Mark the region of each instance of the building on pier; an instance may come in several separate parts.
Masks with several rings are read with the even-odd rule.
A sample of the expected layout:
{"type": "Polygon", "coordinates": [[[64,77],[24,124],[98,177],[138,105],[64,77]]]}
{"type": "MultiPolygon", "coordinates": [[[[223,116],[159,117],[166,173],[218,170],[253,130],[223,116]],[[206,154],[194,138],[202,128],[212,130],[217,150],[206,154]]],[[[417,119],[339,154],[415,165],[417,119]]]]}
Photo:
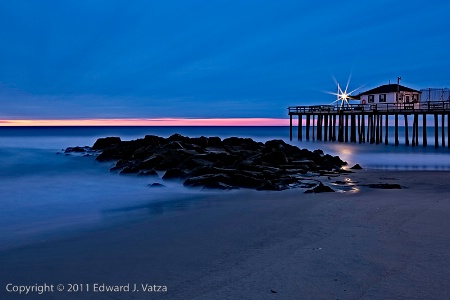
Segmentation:
{"type": "Polygon", "coordinates": [[[405,103],[418,104],[421,100],[421,91],[416,90],[408,87],[397,84],[386,84],[367,91],[351,97],[354,99],[360,100],[361,104],[401,104],[405,103]]]}

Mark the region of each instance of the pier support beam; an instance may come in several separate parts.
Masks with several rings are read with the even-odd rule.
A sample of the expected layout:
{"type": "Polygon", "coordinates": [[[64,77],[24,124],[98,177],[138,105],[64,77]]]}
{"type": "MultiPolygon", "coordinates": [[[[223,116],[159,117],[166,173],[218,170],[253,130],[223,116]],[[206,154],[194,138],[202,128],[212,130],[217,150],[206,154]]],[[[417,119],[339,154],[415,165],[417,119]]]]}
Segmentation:
{"type": "Polygon", "coordinates": [[[358,143],[362,144],[360,143],[362,143],[361,128],[361,115],[358,114],[358,120],[357,118],[358,126],[358,143]]]}
{"type": "Polygon", "coordinates": [[[409,146],[409,134],[408,130],[409,132],[408,121],[408,115],[406,114],[404,115],[404,119],[405,125],[404,123],[405,129],[405,145],[408,146],[409,146]]]}
{"type": "Polygon", "coordinates": [[[423,114],[423,132],[422,136],[423,142],[423,147],[426,147],[427,145],[427,121],[426,119],[427,115],[425,114],[423,114]]]}
{"type": "Polygon", "coordinates": [[[362,123],[361,130],[362,142],[365,143],[365,115],[363,114],[362,113],[361,118],[362,123]]]}
{"type": "Polygon", "coordinates": [[[351,131],[350,137],[350,141],[354,143],[356,143],[356,118],[355,114],[352,114],[351,117],[350,131],[351,131]]]}
{"type": "Polygon", "coordinates": [[[328,137],[328,116],[326,115],[324,115],[324,141],[327,141],[328,137]]]}
{"type": "Polygon", "coordinates": [[[380,143],[380,132],[379,128],[380,124],[380,120],[379,115],[375,115],[375,143],[378,144],[380,143]]]}
{"type": "Polygon", "coordinates": [[[385,117],[385,145],[388,145],[388,137],[389,133],[388,126],[388,118],[389,120],[388,116],[390,115],[386,114],[385,117]]]}
{"type": "Polygon", "coordinates": [[[292,124],[292,115],[290,115],[290,141],[292,141],[292,129],[293,131],[292,124]]]}
{"type": "Polygon", "coordinates": [[[298,119],[298,140],[301,141],[302,141],[302,116],[303,115],[299,114],[298,119]]]}
{"type": "Polygon", "coordinates": [[[320,141],[322,140],[322,116],[320,113],[317,117],[317,140],[320,141]]]}
{"type": "Polygon", "coordinates": [[[435,148],[438,148],[439,146],[439,139],[438,134],[439,130],[438,125],[438,114],[434,114],[434,121],[435,137],[435,148]]]}
{"type": "Polygon", "coordinates": [[[450,114],[448,114],[447,117],[447,136],[448,144],[448,148],[450,148],[450,114]]]}
{"type": "Polygon", "coordinates": [[[383,141],[383,116],[381,113],[379,116],[380,121],[379,122],[379,143],[382,143],[383,141]]]}
{"type": "Polygon", "coordinates": [[[329,141],[332,141],[333,123],[333,119],[331,114],[329,117],[329,141]]]}
{"type": "Polygon", "coordinates": [[[394,128],[395,132],[395,146],[398,146],[399,145],[398,134],[398,114],[395,114],[395,130],[394,128]]]}
{"type": "Polygon", "coordinates": [[[441,122],[442,138],[442,142],[441,140],[442,147],[445,147],[445,116],[443,113],[441,116],[441,122]]]}
{"type": "Polygon", "coordinates": [[[373,144],[375,143],[375,138],[376,122],[375,117],[376,117],[375,115],[371,115],[371,134],[370,143],[373,144]]]}
{"type": "Polygon", "coordinates": [[[348,127],[349,124],[348,115],[345,115],[345,142],[348,142],[348,129],[349,125],[348,127]]]}
{"type": "Polygon", "coordinates": [[[419,134],[418,136],[419,126],[419,116],[416,112],[416,114],[414,114],[414,118],[415,134],[415,139],[414,137],[415,142],[415,146],[418,146],[419,144],[418,139],[419,141],[419,134]]]}
{"type": "Polygon", "coordinates": [[[336,141],[336,115],[333,115],[333,124],[332,137],[332,141],[336,141]]]}
{"type": "Polygon", "coordinates": [[[315,140],[315,115],[312,115],[312,138],[314,142],[315,140]]]}
{"type": "Polygon", "coordinates": [[[306,134],[306,140],[309,141],[310,135],[310,115],[307,115],[306,118],[306,131],[305,136],[306,134]]]}

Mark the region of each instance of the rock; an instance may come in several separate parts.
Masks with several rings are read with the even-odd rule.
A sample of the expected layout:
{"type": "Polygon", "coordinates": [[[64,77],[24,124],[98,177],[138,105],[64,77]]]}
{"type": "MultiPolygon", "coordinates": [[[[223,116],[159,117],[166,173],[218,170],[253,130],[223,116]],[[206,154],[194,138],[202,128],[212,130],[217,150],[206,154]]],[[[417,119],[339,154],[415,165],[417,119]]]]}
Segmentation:
{"type": "Polygon", "coordinates": [[[326,170],[332,170],[336,168],[340,168],[345,165],[347,165],[347,163],[343,161],[337,156],[332,156],[327,154],[322,156],[321,156],[317,159],[316,160],[317,166],[319,169],[326,170]]]}
{"type": "Polygon", "coordinates": [[[163,176],[162,179],[166,180],[171,179],[177,179],[185,176],[186,174],[187,173],[178,168],[171,168],[170,170],[169,168],[163,176]]]}
{"type": "Polygon", "coordinates": [[[370,188],[383,189],[402,189],[402,187],[398,184],[383,183],[379,183],[377,184],[370,184],[364,185],[362,186],[366,186],[370,188]]]}
{"type": "Polygon", "coordinates": [[[141,171],[140,171],[138,175],[143,176],[158,176],[158,174],[155,170],[151,169],[153,170],[141,171]]]}
{"type": "Polygon", "coordinates": [[[327,186],[323,185],[323,184],[321,181],[317,186],[312,189],[305,191],[305,193],[314,193],[331,192],[336,192],[333,189],[327,186]]]}
{"type": "Polygon", "coordinates": [[[66,153],[75,152],[82,153],[80,152],[85,152],[86,150],[86,149],[82,147],[77,146],[75,147],[68,147],[64,152],[66,153]]]}
{"type": "Polygon", "coordinates": [[[286,156],[283,152],[279,151],[275,151],[263,155],[253,161],[258,164],[262,163],[266,163],[270,165],[276,165],[285,164],[289,161],[288,160],[286,156]]]}
{"type": "Polygon", "coordinates": [[[208,175],[203,175],[199,176],[191,177],[185,180],[183,184],[184,186],[195,187],[209,185],[213,185],[220,182],[226,184],[230,181],[230,177],[224,174],[206,174],[208,175]]]}
{"type": "Polygon", "coordinates": [[[358,164],[355,165],[349,169],[358,170],[364,169],[358,164]]]}
{"type": "Polygon", "coordinates": [[[92,148],[94,150],[102,150],[113,145],[119,144],[121,141],[120,137],[108,137],[104,138],[99,138],[94,144],[92,148]]]}
{"type": "Polygon", "coordinates": [[[225,190],[238,189],[238,187],[231,186],[221,182],[215,182],[213,183],[205,184],[203,188],[201,189],[216,189],[225,190]]]}
{"type": "Polygon", "coordinates": [[[139,171],[139,169],[135,167],[129,166],[128,166],[121,170],[119,174],[137,174],[139,171]]]}
{"type": "Polygon", "coordinates": [[[211,147],[222,147],[222,141],[220,137],[209,137],[208,140],[208,146],[211,147]]]}
{"type": "Polygon", "coordinates": [[[166,186],[160,183],[151,183],[153,184],[148,184],[148,186],[153,188],[156,187],[164,187],[166,186]]]}
{"type": "Polygon", "coordinates": [[[159,165],[165,158],[163,155],[157,154],[153,154],[153,155],[143,161],[138,164],[138,168],[142,170],[143,169],[152,169],[159,165]]]}
{"type": "Polygon", "coordinates": [[[262,190],[275,191],[279,191],[284,190],[288,188],[287,186],[274,183],[270,181],[266,181],[265,183],[257,188],[255,189],[262,191],[262,190]]]}
{"type": "Polygon", "coordinates": [[[207,147],[209,143],[209,139],[203,136],[202,136],[198,138],[191,138],[191,143],[196,145],[202,148],[206,148],[207,147]]]}
{"type": "Polygon", "coordinates": [[[211,167],[215,164],[214,163],[200,158],[198,158],[202,156],[193,156],[186,158],[178,167],[187,169],[192,170],[198,168],[207,167],[211,167]]]}
{"type": "Polygon", "coordinates": [[[188,137],[183,136],[177,133],[172,135],[167,139],[168,142],[177,141],[185,143],[190,143],[191,139],[188,137]]]}

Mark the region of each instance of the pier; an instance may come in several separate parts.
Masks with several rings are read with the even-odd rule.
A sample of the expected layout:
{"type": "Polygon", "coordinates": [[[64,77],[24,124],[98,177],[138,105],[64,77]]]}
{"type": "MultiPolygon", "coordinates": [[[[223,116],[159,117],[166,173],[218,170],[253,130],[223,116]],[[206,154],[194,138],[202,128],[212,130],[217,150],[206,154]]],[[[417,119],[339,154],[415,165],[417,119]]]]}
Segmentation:
{"type": "Polygon", "coordinates": [[[293,140],[293,119],[296,115],[298,119],[297,131],[299,140],[308,140],[349,142],[354,143],[389,144],[389,123],[394,122],[394,139],[392,143],[396,146],[400,145],[399,134],[399,119],[403,120],[405,137],[404,138],[404,145],[415,147],[420,145],[427,146],[427,126],[434,126],[434,144],[436,148],[446,146],[450,149],[450,101],[428,101],[416,103],[388,103],[366,104],[348,104],[344,106],[323,105],[305,106],[292,106],[287,108],[290,119],[290,140],[293,140]],[[305,136],[303,136],[303,124],[305,124],[305,136]],[[427,123],[427,118],[435,121],[427,123]],[[418,130],[421,123],[423,130],[418,130]]]}

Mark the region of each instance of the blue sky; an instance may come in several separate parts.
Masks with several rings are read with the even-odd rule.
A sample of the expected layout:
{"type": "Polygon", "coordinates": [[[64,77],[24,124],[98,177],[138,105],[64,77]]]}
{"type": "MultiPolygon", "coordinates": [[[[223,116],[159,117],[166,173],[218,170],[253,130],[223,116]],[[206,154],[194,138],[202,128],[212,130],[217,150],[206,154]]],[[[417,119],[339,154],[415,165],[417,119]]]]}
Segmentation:
{"type": "Polygon", "coordinates": [[[212,118],[245,117],[285,118],[288,105],[330,103],[335,99],[323,91],[335,91],[334,75],[344,86],[351,72],[350,89],[365,85],[362,90],[372,88],[402,76],[402,84],[415,88],[450,87],[450,17],[450,3],[443,1],[223,1],[112,1],[0,1],[0,119],[133,118],[212,118]]]}

